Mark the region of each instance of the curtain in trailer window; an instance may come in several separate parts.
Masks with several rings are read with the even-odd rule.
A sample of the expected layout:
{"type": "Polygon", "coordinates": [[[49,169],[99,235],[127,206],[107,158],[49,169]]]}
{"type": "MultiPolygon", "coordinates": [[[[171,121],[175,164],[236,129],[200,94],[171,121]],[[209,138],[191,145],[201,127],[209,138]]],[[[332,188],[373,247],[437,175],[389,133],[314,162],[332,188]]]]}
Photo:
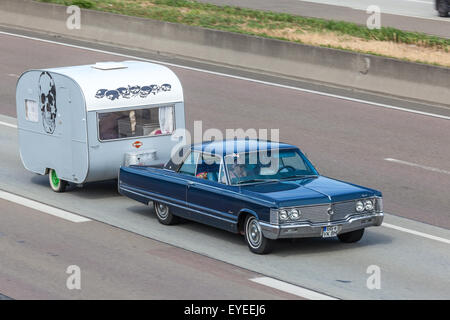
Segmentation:
{"type": "Polygon", "coordinates": [[[170,134],[173,132],[174,124],[174,117],[173,106],[168,106],[166,107],[160,107],[159,110],[159,121],[161,132],[161,134],[170,134]]]}

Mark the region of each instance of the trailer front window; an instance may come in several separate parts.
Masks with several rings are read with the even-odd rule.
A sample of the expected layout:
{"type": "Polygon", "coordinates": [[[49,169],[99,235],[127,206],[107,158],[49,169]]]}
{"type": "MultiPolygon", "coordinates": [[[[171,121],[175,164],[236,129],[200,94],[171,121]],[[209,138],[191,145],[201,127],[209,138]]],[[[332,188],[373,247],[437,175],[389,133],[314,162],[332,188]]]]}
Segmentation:
{"type": "Polygon", "coordinates": [[[32,100],[25,99],[25,116],[26,120],[33,122],[38,122],[39,120],[38,115],[39,111],[38,109],[38,105],[36,101],[32,100]]]}
{"type": "Polygon", "coordinates": [[[106,140],[121,139],[139,137],[165,135],[172,134],[174,130],[174,106],[163,106],[161,107],[156,107],[123,111],[107,112],[98,113],[99,138],[103,141],[106,140]]]}

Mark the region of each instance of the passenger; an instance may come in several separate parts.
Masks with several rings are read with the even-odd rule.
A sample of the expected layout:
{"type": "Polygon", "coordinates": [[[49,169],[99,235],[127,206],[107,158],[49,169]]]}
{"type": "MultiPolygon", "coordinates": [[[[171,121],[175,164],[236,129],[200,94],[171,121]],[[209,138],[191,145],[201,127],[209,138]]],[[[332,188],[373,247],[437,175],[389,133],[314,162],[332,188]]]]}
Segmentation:
{"type": "Polygon", "coordinates": [[[250,176],[250,172],[248,170],[247,166],[244,164],[240,164],[236,163],[236,159],[234,163],[229,167],[229,171],[230,179],[232,184],[236,183],[240,181],[244,178],[250,176]]]}
{"type": "Polygon", "coordinates": [[[208,179],[208,174],[205,170],[204,172],[201,172],[197,173],[196,177],[200,179],[208,179]]]}

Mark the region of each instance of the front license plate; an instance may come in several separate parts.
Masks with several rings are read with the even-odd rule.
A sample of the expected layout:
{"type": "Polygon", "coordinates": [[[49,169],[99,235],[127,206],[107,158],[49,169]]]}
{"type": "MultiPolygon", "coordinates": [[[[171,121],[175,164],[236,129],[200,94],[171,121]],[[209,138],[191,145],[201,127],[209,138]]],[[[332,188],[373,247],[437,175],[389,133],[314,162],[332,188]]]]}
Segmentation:
{"type": "Polygon", "coordinates": [[[324,238],[337,236],[337,235],[341,228],[341,226],[330,226],[326,227],[323,227],[322,236],[324,238]]]}

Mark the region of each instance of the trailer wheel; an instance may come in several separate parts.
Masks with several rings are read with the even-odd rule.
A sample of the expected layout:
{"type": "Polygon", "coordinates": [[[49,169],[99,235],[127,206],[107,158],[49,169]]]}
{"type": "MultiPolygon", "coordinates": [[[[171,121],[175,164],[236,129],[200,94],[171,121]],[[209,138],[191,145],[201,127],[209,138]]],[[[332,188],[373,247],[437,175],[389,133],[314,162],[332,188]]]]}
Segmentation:
{"type": "Polygon", "coordinates": [[[49,182],[52,190],[56,192],[64,192],[66,188],[67,184],[67,181],[58,178],[58,177],[55,170],[54,169],[50,169],[49,172],[49,182]]]}

